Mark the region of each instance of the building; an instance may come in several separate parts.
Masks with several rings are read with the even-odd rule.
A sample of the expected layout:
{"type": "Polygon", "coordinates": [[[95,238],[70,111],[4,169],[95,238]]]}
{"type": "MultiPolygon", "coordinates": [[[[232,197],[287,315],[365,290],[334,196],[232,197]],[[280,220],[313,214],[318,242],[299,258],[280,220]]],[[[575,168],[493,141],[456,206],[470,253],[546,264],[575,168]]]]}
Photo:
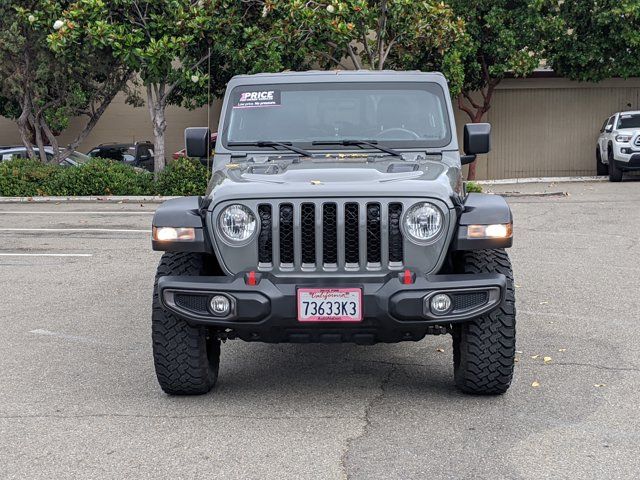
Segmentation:
{"type": "MultiPolygon", "coordinates": [[[[478,158],[478,179],[492,179],[549,176],[595,175],[595,151],[598,132],[605,118],[619,110],[640,109],[640,79],[612,79],[597,84],[572,82],[565,79],[551,77],[548,73],[526,79],[506,79],[498,86],[491,109],[487,115],[487,121],[493,125],[493,148],[491,154],[478,158]]],[[[84,153],[101,142],[131,142],[139,140],[152,140],[152,130],[147,108],[134,108],[126,104],[120,95],[112,104],[80,148],[84,153]]],[[[202,126],[207,124],[207,114],[204,108],[192,111],[170,106],[167,115],[167,156],[183,147],[183,130],[189,126],[202,126]]],[[[0,117],[0,144],[20,143],[18,132],[13,122],[0,117]]],[[[61,137],[61,144],[69,140],[79,123],[75,121],[61,137]]],[[[468,118],[463,112],[457,112],[456,118],[460,134],[468,118]]],[[[219,112],[219,102],[212,109],[211,126],[216,130],[219,112]]]]}

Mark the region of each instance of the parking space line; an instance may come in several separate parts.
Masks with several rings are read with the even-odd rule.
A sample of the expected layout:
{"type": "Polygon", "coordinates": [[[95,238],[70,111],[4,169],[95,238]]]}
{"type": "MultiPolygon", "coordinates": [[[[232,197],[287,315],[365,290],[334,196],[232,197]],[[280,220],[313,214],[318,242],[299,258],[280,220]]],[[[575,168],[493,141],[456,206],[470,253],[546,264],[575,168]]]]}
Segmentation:
{"type": "Polygon", "coordinates": [[[36,329],[29,332],[30,333],[40,335],[55,337],[67,340],[76,341],[84,343],[98,343],[96,339],[91,338],[82,336],[70,335],[63,333],[56,332],[43,329],[36,329]]]}
{"type": "Polygon", "coordinates": [[[0,256],[8,256],[31,257],[92,257],[94,254],[65,254],[61,253],[57,254],[55,253],[0,253],[0,256]]]}
{"type": "Polygon", "coordinates": [[[28,214],[35,215],[39,214],[48,215],[65,215],[69,214],[74,215],[78,214],[79,215],[153,215],[155,211],[4,211],[0,210],[0,215],[4,214],[11,215],[11,214],[20,215],[28,214]]]}
{"type": "Polygon", "coordinates": [[[0,228],[0,232],[59,232],[102,232],[125,233],[145,233],[150,234],[152,229],[120,229],[98,228],[0,228]]]}

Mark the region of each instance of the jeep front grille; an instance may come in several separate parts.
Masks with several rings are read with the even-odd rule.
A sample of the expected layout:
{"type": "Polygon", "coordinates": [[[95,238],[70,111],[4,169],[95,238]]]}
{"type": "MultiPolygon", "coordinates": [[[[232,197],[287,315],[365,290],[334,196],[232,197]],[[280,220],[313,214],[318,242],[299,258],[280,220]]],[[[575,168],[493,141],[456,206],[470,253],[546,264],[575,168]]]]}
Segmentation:
{"type": "Polygon", "coordinates": [[[328,199],[286,203],[273,202],[257,204],[261,230],[257,240],[259,270],[298,271],[385,271],[403,268],[403,238],[400,226],[403,204],[391,201],[361,202],[328,199]]]}

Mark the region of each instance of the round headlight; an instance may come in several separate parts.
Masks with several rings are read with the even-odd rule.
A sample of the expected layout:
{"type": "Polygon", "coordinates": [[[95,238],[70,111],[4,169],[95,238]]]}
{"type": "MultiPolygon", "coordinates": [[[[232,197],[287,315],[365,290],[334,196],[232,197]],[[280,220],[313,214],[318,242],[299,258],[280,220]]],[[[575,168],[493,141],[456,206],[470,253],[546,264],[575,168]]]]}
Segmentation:
{"type": "Polygon", "coordinates": [[[406,213],[404,223],[406,233],[412,241],[422,243],[431,241],[441,232],[443,225],[443,216],[440,210],[434,205],[426,202],[413,205],[406,213]]]}
{"type": "Polygon", "coordinates": [[[256,218],[250,209],[243,205],[235,204],[224,209],[221,213],[219,219],[219,224],[220,230],[224,238],[229,241],[235,243],[240,243],[248,241],[253,235],[257,228],[257,223],[256,218]]]}

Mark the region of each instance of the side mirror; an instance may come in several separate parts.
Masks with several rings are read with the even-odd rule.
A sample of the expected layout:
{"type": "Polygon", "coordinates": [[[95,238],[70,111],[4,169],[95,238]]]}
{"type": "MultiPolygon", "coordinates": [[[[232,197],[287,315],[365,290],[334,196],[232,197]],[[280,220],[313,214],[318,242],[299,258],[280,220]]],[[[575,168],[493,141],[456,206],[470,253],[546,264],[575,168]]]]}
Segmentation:
{"type": "Polygon", "coordinates": [[[204,158],[209,156],[210,152],[210,143],[211,133],[209,129],[205,127],[194,127],[185,129],[185,145],[187,158],[204,158]]]}
{"type": "Polygon", "coordinates": [[[605,130],[607,133],[611,133],[613,130],[613,125],[608,125],[605,129],[605,130]]]}
{"type": "Polygon", "coordinates": [[[476,155],[489,153],[491,149],[491,143],[490,139],[491,133],[491,125],[487,123],[474,123],[472,124],[466,124],[464,128],[464,152],[468,155],[476,155]]]}

